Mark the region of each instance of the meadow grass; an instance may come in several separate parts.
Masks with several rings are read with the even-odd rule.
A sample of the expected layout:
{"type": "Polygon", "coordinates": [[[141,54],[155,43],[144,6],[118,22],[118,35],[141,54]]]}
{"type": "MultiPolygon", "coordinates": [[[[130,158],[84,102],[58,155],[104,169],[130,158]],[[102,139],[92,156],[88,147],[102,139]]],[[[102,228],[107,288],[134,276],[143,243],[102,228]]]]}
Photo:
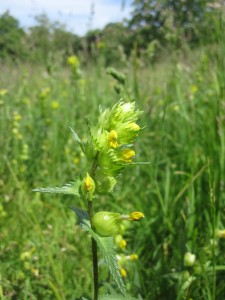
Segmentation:
{"type": "MultiPolygon", "coordinates": [[[[224,257],[225,241],[217,236],[217,230],[223,230],[225,225],[224,213],[225,189],[225,121],[224,70],[219,63],[223,53],[220,48],[203,48],[180,55],[174,54],[150,66],[128,62],[127,67],[122,70],[127,76],[127,89],[139,108],[145,112],[141,126],[145,126],[135,145],[138,161],[152,161],[149,166],[140,166],[126,170],[113,194],[101,196],[95,208],[105,210],[115,210],[122,213],[132,211],[144,211],[145,220],[133,228],[128,228],[126,232],[129,253],[136,253],[140,256],[138,262],[129,266],[125,283],[129,292],[140,299],[223,299],[225,292],[223,280],[225,272],[224,257]],[[188,267],[184,262],[184,256],[187,251],[196,255],[196,262],[188,267]]],[[[73,141],[70,126],[82,137],[87,137],[85,115],[94,122],[98,117],[98,106],[108,107],[120,100],[113,87],[115,82],[98,64],[84,68],[80,79],[74,79],[68,67],[63,68],[56,64],[49,75],[45,66],[13,65],[3,65],[0,77],[0,131],[1,165],[0,240],[0,299],[81,299],[81,296],[90,297],[92,284],[90,241],[76,224],[73,212],[69,209],[70,205],[83,206],[70,196],[41,195],[31,192],[34,187],[59,186],[72,180],[86,169],[86,163],[77,144],[73,141]]],[[[103,272],[101,286],[102,291],[112,290],[116,287],[107,285],[103,272]]]]}

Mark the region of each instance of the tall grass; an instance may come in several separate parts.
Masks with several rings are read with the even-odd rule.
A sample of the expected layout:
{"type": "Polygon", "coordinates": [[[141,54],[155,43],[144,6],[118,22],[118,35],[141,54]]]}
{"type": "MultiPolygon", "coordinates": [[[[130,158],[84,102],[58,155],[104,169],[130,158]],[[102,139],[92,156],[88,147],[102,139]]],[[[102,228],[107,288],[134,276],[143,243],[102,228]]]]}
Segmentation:
{"type": "MultiPolygon", "coordinates": [[[[223,230],[225,225],[224,213],[225,183],[224,161],[225,153],[225,120],[224,71],[218,61],[212,58],[212,53],[216,53],[220,59],[224,48],[216,46],[188,52],[176,57],[168,57],[155,65],[143,66],[136,56],[123,71],[127,74],[127,88],[132,96],[137,99],[139,108],[145,110],[143,123],[148,125],[140,135],[137,147],[139,155],[138,160],[151,161],[150,165],[144,168],[140,166],[126,171],[114,193],[115,197],[101,196],[101,208],[108,210],[116,209],[123,213],[132,209],[145,212],[145,222],[135,228],[135,234],[128,227],[126,234],[129,252],[139,253],[138,264],[130,266],[126,283],[128,290],[139,299],[222,299],[225,292],[223,280],[225,269],[223,254],[225,247],[225,242],[217,237],[217,230],[223,230]],[[196,261],[193,266],[185,266],[183,257],[187,251],[196,255],[196,261]]],[[[67,208],[74,203],[74,199],[68,196],[59,197],[34,194],[31,191],[33,187],[54,185],[72,180],[83,168],[84,161],[78,148],[71,138],[69,125],[85,137],[87,133],[84,124],[85,115],[94,122],[97,118],[98,105],[106,106],[119,100],[114,90],[114,81],[106,73],[105,69],[97,65],[84,70],[80,79],[75,80],[68,68],[61,68],[56,63],[51,74],[47,72],[45,66],[3,66],[0,76],[1,90],[7,89],[7,93],[0,96],[0,125],[1,135],[0,144],[2,156],[0,163],[1,176],[0,231],[0,299],[77,299],[82,296],[90,297],[90,288],[92,284],[89,245],[78,226],[74,225],[74,214],[67,208]]]]}

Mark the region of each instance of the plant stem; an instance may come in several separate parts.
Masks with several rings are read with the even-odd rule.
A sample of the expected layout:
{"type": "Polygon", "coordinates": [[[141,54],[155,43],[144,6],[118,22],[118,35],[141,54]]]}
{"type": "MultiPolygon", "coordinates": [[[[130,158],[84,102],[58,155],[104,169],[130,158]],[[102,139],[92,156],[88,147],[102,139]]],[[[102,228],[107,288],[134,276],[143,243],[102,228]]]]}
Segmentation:
{"type": "MultiPolygon", "coordinates": [[[[94,289],[94,296],[93,300],[98,300],[98,261],[97,248],[97,244],[93,237],[91,240],[92,242],[92,252],[93,270],[94,289]]],[[[92,228],[93,228],[92,224],[93,212],[93,205],[92,200],[90,201],[88,201],[88,213],[90,221],[91,227],[92,228]]],[[[95,170],[96,172],[98,158],[99,152],[97,152],[92,167],[90,171],[90,175],[94,178],[95,170]]]]}
{"type": "MultiPolygon", "coordinates": [[[[98,262],[97,249],[97,245],[96,241],[92,238],[92,253],[93,269],[94,287],[94,296],[93,300],[98,300],[98,262]]],[[[92,228],[92,220],[93,212],[92,201],[88,201],[88,212],[90,220],[91,226],[92,228]]]]}

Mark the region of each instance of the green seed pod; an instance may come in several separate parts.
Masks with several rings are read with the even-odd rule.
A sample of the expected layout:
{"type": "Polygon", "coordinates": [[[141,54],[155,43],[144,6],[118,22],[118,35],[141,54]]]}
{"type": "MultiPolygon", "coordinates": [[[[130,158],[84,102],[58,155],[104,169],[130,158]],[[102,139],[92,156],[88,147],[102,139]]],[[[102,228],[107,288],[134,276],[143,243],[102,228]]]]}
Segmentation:
{"type": "Polygon", "coordinates": [[[90,178],[88,172],[86,176],[82,181],[81,184],[81,190],[83,195],[89,200],[91,200],[95,191],[95,183],[91,176],[90,178]]]}
{"type": "Polygon", "coordinates": [[[105,237],[108,236],[112,236],[118,234],[120,230],[120,224],[122,220],[121,221],[120,215],[119,213],[115,213],[103,211],[96,213],[93,217],[92,222],[96,232],[100,235],[105,237]]]}

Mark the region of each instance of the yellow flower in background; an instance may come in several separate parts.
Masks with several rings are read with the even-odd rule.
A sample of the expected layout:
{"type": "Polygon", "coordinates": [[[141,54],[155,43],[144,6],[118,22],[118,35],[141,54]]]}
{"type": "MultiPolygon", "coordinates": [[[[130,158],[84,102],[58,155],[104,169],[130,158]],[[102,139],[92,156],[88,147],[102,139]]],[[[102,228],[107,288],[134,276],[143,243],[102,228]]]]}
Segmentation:
{"type": "Polygon", "coordinates": [[[225,230],[219,230],[216,232],[216,236],[219,238],[225,239],[225,230]]]}
{"type": "Polygon", "coordinates": [[[50,92],[50,88],[47,87],[47,88],[42,89],[42,90],[39,96],[40,96],[41,99],[45,99],[49,94],[50,92]]]}
{"type": "Polygon", "coordinates": [[[123,250],[126,248],[127,244],[126,240],[124,239],[122,239],[119,244],[119,247],[123,250]]]}
{"type": "Polygon", "coordinates": [[[136,254],[132,254],[128,256],[128,260],[129,259],[132,261],[134,261],[138,259],[138,255],[136,254]]]}
{"type": "Polygon", "coordinates": [[[58,101],[52,101],[51,103],[51,107],[53,110],[57,110],[59,107],[60,106],[58,101]]]}
{"type": "Polygon", "coordinates": [[[22,118],[22,117],[18,112],[14,112],[13,115],[13,117],[14,121],[19,122],[22,118]]]}
{"type": "Polygon", "coordinates": [[[121,234],[117,234],[119,235],[116,235],[114,239],[115,243],[115,245],[119,248],[123,250],[125,250],[126,246],[127,246],[127,242],[126,241],[121,234]]]}
{"type": "Polygon", "coordinates": [[[69,56],[67,60],[67,63],[72,66],[74,67],[78,67],[80,63],[80,62],[77,56],[73,55],[71,56],[69,56]]]}
{"type": "Polygon", "coordinates": [[[198,91],[198,87],[195,85],[191,85],[190,90],[192,94],[194,94],[198,91]]]}
{"type": "Polygon", "coordinates": [[[127,273],[125,269],[124,269],[122,266],[119,270],[122,277],[125,277],[123,278],[127,277],[127,273]]]}
{"type": "Polygon", "coordinates": [[[0,96],[3,96],[7,94],[8,92],[8,90],[6,89],[1,89],[0,92],[0,96]]]}

